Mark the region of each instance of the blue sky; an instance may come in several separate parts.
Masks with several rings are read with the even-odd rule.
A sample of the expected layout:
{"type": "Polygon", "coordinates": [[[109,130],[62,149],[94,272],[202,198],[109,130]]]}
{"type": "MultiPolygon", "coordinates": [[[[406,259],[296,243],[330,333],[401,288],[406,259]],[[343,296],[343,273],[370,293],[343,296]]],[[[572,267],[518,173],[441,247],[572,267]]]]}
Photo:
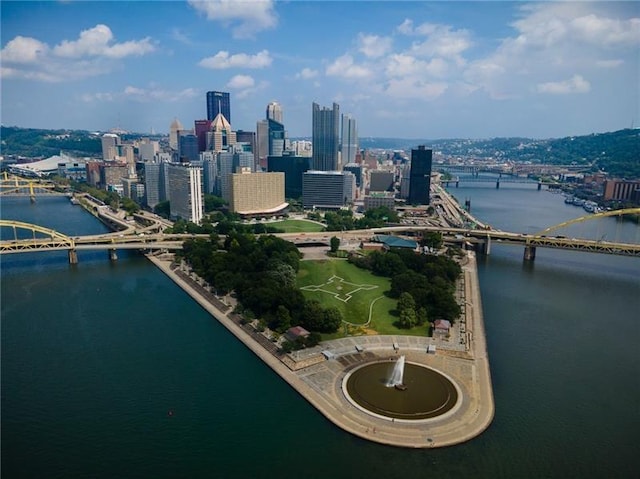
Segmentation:
{"type": "Polygon", "coordinates": [[[189,129],[196,119],[206,118],[205,93],[211,89],[231,92],[231,123],[234,129],[255,130],[255,121],[264,118],[267,102],[278,101],[283,109],[285,126],[290,137],[311,135],[311,102],[329,106],[333,102],[356,118],[360,137],[437,138],[478,138],[516,136],[547,138],[610,131],[640,125],[640,2],[418,2],[237,1],[39,2],[1,1],[1,124],[26,127],[106,130],[116,127],[139,132],[166,132],[175,116],[189,129]]]}

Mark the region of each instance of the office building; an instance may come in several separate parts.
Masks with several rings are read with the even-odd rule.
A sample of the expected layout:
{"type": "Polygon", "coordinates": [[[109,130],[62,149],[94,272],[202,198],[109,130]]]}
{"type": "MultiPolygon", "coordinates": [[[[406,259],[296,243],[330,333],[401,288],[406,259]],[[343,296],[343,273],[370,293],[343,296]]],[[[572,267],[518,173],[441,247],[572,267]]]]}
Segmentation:
{"type": "Polygon", "coordinates": [[[349,172],[327,171],[319,171],[311,170],[303,173],[303,207],[306,209],[338,209],[353,203],[355,184],[355,178],[353,174],[349,172]]]}
{"type": "Polygon", "coordinates": [[[358,152],[358,140],[356,124],[356,120],[349,115],[342,115],[341,147],[340,146],[342,164],[344,165],[356,162],[356,156],[358,152]]]}
{"type": "Polygon", "coordinates": [[[358,164],[354,163],[348,163],[343,166],[343,171],[347,171],[351,172],[354,176],[356,181],[356,187],[359,188],[362,186],[362,166],[358,164]]]}
{"type": "Polygon", "coordinates": [[[305,140],[297,140],[292,143],[291,148],[297,157],[298,156],[308,157],[311,158],[312,156],[312,142],[305,140]]]}
{"type": "Polygon", "coordinates": [[[206,93],[207,111],[207,120],[212,121],[220,114],[224,116],[228,122],[231,122],[230,105],[230,95],[228,92],[210,91],[206,93]]]}
{"type": "Polygon", "coordinates": [[[272,172],[282,172],[285,176],[285,191],[284,193],[286,198],[301,198],[303,189],[303,174],[307,171],[311,169],[311,157],[303,157],[291,154],[285,154],[281,156],[269,156],[267,163],[267,171],[272,172]]]}
{"type": "Polygon", "coordinates": [[[236,143],[248,143],[250,146],[250,150],[255,156],[256,148],[256,133],[252,131],[236,130],[236,143]]]}
{"type": "Polygon", "coordinates": [[[227,201],[230,201],[230,175],[236,172],[243,168],[248,168],[254,172],[254,158],[251,152],[243,150],[243,145],[234,145],[227,150],[219,152],[217,157],[216,186],[216,195],[221,197],[227,201]]]}
{"type": "Polygon", "coordinates": [[[381,207],[386,207],[392,210],[395,206],[395,202],[394,193],[384,191],[386,192],[372,192],[364,197],[364,211],[381,207]]]}
{"type": "Polygon", "coordinates": [[[393,191],[394,183],[394,173],[391,171],[379,170],[375,170],[369,172],[369,191],[374,191],[378,192],[385,191],[393,191]]]}
{"type": "Polygon", "coordinates": [[[269,155],[269,121],[266,119],[262,120],[259,120],[256,125],[256,148],[255,152],[256,162],[257,165],[263,166],[263,163],[266,163],[266,160],[269,155]]]}
{"type": "Polygon", "coordinates": [[[178,150],[178,132],[184,130],[183,126],[180,121],[176,117],[170,125],[169,136],[169,145],[172,150],[178,150]]]}
{"type": "Polygon", "coordinates": [[[119,153],[118,146],[120,144],[120,138],[115,134],[109,133],[105,133],[101,139],[103,160],[115,160],[119,153]]]}
{"type": "Polygon", "coordinates": [[[107,190],[111,187],[116,186],[121,187],[122,183],[122,178],[128,177],[128,166],[123,163],[110,162],[108,163],[104,163],[100,165],[100,188],[107,190]]]}
{"type": "Polygon", "coordinates": [[[201,186],[201,169],[190,165],[173,163],[167,165],[167,180],[170,199],[170,217],[173,219],[183,219],[198,224],[201,222],[204,210],[202,189],[201,186]]]}
{"type": "Polygon", "coordinates": [[[218,114],[211,124],[211,129],[208,134],[207,147],[208,150],[219,152],[229,148],[236,143],[236,135],[227,119],[222,114],[218,114]]]}
{"type": "Polygon", "coordinates": [[[154,163],[148,162],[143,165],[144,173],[145,203],[148,207],[153,209],[157,204],[164,200],[164,183],[164,177],[161,163],[154,163]]]}
{"type": "Polygon", "coordinates": [[[250,168],[240,168],[239,171],[230,175],[230,189],[229,208],[231,212],[246,215],[275,214],[285,209],[288,205],[285,201],[285,174],[279,172],[269,173],[263,172],[253,173],[250,168]]]}
{"type": "Polygon", "coordinates": [[[203,194],[215,194],[215,189],[217,170],[217,153],[210,151],[200,152],[200,161],[202,166],[203,194]]]}
{"type": "Polygon", "coordinates": [[[607,179],[604,183],[604,188],[603,199],[606,201],[612,200],[621,201],[627,201],[636,203],[640,203],[640,180],[611,179],[607,179]]]}
{"type": "Polygon", "coordinates": [[[420,145],[417,149],[412,149],[411,154],[411,162],[409,182],[409,194],[407,202],[411,204],[418,204],[429,205],[430,182],[432,162],[432,149],[426,149],[424,145],[420,145]]]}
{"type": "Polygon", "coordinates": [[[178,148],[179,158],[180,162],[184,163],[188,163],[198,161],[199,157],[198,144],[198,137],[190,132],[181,133],[178,138],[178,148]]]}
{"type": "Polygon", "coordinates": [[[282,156],[285,149],[285,130],[283,124],[271,119],[268,119],[268,149],[269,147],[268,154],[270,156],[282,156]]]}
{"type": "Polygon", "coordinates": [[[277,102],[273,101],[268,104],[266,110],[266,120],[273,120],[283,125],[283,114],[281,106],[277,102]]]}
{"type": "Polygon", "coordinates": [[[317,171],[334,171],[338,170],[339,131],[339,104],[333,103],[332,109],[321,107],[317,104],[313,102],[312,107],[312,160],[313,169],[317,171]]]}
{"type": "Polygon", "coordinates": [[[207,134],[211,129],[212,120],[195,120],[194,125],[194,132],[198,139],[198,152],[207,151],[207,134]]]}

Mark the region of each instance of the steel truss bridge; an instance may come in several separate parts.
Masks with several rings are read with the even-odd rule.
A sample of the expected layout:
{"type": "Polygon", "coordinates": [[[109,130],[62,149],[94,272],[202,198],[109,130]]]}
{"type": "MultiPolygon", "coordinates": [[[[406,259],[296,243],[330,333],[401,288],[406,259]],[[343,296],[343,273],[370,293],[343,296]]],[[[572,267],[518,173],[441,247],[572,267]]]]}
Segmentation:
{"type": "Polygon", "coordinates": [[[60,190],[60,186],[51,181],[36,179],[27,179],[15,176],[10,177],[5,173],[0,181],[0,197],[17,196],[28,196],[34,203],[37,196],[66,195],[68,192],[60,190]]]}
{"type": "MultiPolygon", "coordinates": [[[[640,244],[553,236],[552,233],[572,224],[600,219],[604,217],[640,214],[640,207],[592,214],[556,225],[534,234],[516,233],[491,229],[475,229],[434,226],[399,226],[362,230],[354,230],[341,232],[293,233],[275,234],[280,237],[293,242],[299,246],[328,243],[327,237],[336,234],[353,241],[370,241],[375,234],[421,235],[419,234],[432,231],[442,233],[446,242],[477,245],[481,252],[489,255],[492,242],[523,246],[525,260],[534,260],[536,248],[540,247],[640,257],[640,244]]],[[[0,228],[11,228],[13,232],[13,239],[0,241],[0,254],[64,250],[69,251],[69,262],[77,263],[77,250],[108,250],[111,259],[116,259],[116,249],[129,249],[151,251],[173,251],[181,249],[184,241],[190,238],[210,238],[205,234],[198,235],[188,234],[165,234],[160,232],[142,233],[129,231],[97,235],[70,237],[54,230],[27,223],[0,219],[0,228]]]]}

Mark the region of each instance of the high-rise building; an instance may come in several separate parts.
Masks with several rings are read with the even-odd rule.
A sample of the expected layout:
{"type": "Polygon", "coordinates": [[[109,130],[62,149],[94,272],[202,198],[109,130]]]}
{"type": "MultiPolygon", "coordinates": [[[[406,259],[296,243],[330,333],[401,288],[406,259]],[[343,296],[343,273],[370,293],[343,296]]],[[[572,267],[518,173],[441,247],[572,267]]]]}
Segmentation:
{"type": "Polygon", "coordinates": [[[343,165],[355,163],[358,150],[358,138],[357,133],[356,120],[349,115],[344,115],[343,113],[342,117],[341,150],[341,160],[343,165]]]}
{"type": "Polygon", "coordinates": [[[200,159],[202,163],[203,175],[203,194],[215,194],[215,187],[217,171],[217,153],[211,151],[200,152],[200,159]]]}
{"type": "Polygon", "coordinates": [[[283,156],[269,156],[267,163],[267,171],[272,172],[282,172],[285,176],[285,191],[284,193],[286,198],[298,198],[302,197],[303,181],[303,174],[311,168],[311,158],[284,154],[283,156]]]}
{"type": "Polygon", "coordinates": [[[217,115],[222,114],[228,122],[231,122],[230,107],[230,95],[228,92],[210,91],[206,93],[207,111],[207,120],[211,121],[215,119],[217,115]]]}
{"type": "Polygon", "coordinates": [[[348,171],[355,175],[354,176],[356,181],[356,187],[359,188],[362,186],[362,166],[358,164],[354,163],[348,163],[343,166],[343,171],[348,171]]]}
{"type": "Polygon", "coordinates": [[[236,143],[236,135],[227,119],[222,114],[218,114],[212,122],[210,131],[208,134],[208,142],[207,149],[212,150],[217,152],[225,150],[236,143]]]}
{"type": "Polygon", "coordinates": [[[178,132],[184,129],[180,121],[175,117],[170,126],[169,137],[169,145],[171,149],[176,150],[178,149],[178,132]]]}
{"type": "Polygon", "coordinates": [[[120,139],[117,134],[107,133],[101,137],[103,160],[114,160],[118,155],[119,151],[117,147],[120,143],[120,139]]]}
{"type": "Polygon", "coordinates": [[[194,125],[194,132],[198,139],[198,148],[199,152],[206,151],[207,149],[207,134],[210,130],[212,121],[210,120],[195,120],[194,125]]]}
{"type": "Polygon", "coordinates": [[[411,154],[411,163],[409,179],[409,195],[407,201],[411,204],[420,204],[429,205],[430,182],[432,162],[432,149],[426,149],[425,145],[420,145],[417,149],[412,149],[411,154]]]}
{"type": "Polygon", "coordinates": [[[267,105],[266,112],[266,119],[275,121],[283,125],[283,114],[282,109],[279,103],[272,101],[267,105]]]}
{"type": "Polygon", "coordinates": [[[234,145],[227,150],[219,152],[217,160],[216,183],[216,194],[227,201],[230,201],[230,175],[242,168],[248,168],[253,172],[254,164],[254,159],[252,153],[243,149],[242,145],[234,145]]]}
{"type": "Polygon", "coordinates": [[[312,105],[312,145],[313,151],[312,155],[313,161],[312,160],[313,169],[319,171],[336,171],[338,167],[339,133],[339,104],[333,103],[332,109],[321,107],[314,102],[312,105]]]}
{"type": "Polygon", "coordinates": [[[355,176],[350,172],[324,171],[308,171],[303,174],[303,208],[338,209],[353,202],[355,186],[355,176]]]}
{"type": "Polygon", "coordinates": [[[281,156],[285,149],[285,132],[284,125],[277,121],[272,119],[268,119],[268,143],[269,147],[268,156],[281,156]]]}
{"type": "Polygon", "coordinates": [[[393,191],[394,175],[393,171],[379,170],[374,170],[369,172],[369,191],[374,191],[378,192],[387,191],[393,191]]]}
{"type": "Polygon", "coordinates": [[[197,224],[201,222],[204,210],[201,182],[201,168],[189,165],[175,164],[168,164],[168,187],[170,194],[170,215],[172,219],[176,219],[181,218],[197,224]]]}
{"type": "Polygon", "coordinates": [[[244,215],[271,214],[277,213],[289,205],[285,202],[285,174],[280,172],[270,173],[261,172],[257,173],[252,173],[250,168],[241,168],[239,172],[234,173],[230,175],[230,190],[229,207],[230,211],[244,215]]]}
{"type": "Polygon", "coordinates": [[[198,137],[188,131],[187,133],[179,135],[178,140],[178,149],[180,162],[193,162],[198,161],[199,157],[198,144],[198,137]]]}
{"type": "Polygon", "coordinates": [[[145,162],[144,167],[145,202],[148,207],[153,208],[162,201],[162,196],[163,185],[162,164],[158,163],[145,162]]]}

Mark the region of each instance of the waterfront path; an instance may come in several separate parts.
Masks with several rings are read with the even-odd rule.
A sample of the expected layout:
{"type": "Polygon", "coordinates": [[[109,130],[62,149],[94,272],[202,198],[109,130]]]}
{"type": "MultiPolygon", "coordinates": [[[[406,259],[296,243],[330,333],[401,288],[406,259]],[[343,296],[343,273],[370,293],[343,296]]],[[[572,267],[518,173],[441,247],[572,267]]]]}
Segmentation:
{"type": "Polygon", "coordinates": [[[328,419],[344,430],[367,440],[389,445],[414,448],[425,448],[449,446],[469,440],[483,432],[492,422],[494,406],[474,254],[469,253],[469,260],[463,266],[466,327],[466,337],[471,341],[466,351],[438,349],[435,354],[427,354],[427,346],[433,343],[431,338],[411,336],[387,336],[377,335],[352,337],[322,342],[321,346],[289,355],[282,355],[271,341],[248,325],[242,325],[230,306],[224,303],[189,275],[172,264],[171,255],[161,256],[148,255],[150,260],[259,357],[328,419]],[[374,416],[362,411],[351,404],[343,393],[342,382],[345,376],[357,366],[374,361],[393,360],[403,354],[407,361],[433,368],[453,381],[459,392],[459,401],[452,410],[438,417],[418,421],[394,420],[374,416]]]}

